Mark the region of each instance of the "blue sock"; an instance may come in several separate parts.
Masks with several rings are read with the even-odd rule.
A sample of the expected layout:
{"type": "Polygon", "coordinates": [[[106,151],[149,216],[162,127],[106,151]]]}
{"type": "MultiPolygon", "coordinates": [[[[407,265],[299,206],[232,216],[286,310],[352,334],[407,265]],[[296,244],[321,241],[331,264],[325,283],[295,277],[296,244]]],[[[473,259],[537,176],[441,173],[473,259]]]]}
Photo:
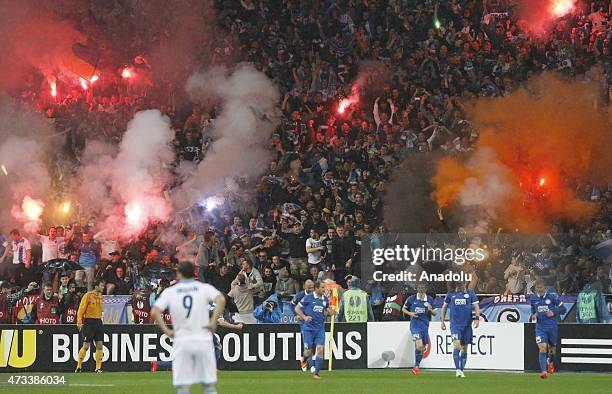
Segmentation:
{"type": "Polygon", "coordinates": [[[552,363],[553,361],[553,357],[552,353],[548,353],[547,356],[547,361],[548,363],[552,363]]]}
{"type": "Polygon", "coordinates": [[[319,375],[321,369],[323,365],[323,357],[317,357],[315,363],[315,374],[318,375],[319,375]]]}
{"type": "Polygon", "coordinates": [[[190,388],[180,388],[177,390],[177,394],[189,394],[190,392],[190,388]]]}
{"type": "Polygon", "coordinates": [[[420,363],[422,359],[423,354],[419,349],[415,349],[415,365],[416,367],[420,366],[420,363]]]}
{"type": "Polygon", "coordinates": [[[315,363],[316,355],[316,354],[308,358],[308,363],[309,369],[313,367],[315,363]]]}
{"type": "Polygon", "coordinates": [[[157,364],[158,364],[158,368],[167,369],[173,368],[172,367],[172,361],[158,361],[157,364]]]}
{"type": "Polygon", "coordinates": [[[467,352],[461,352],[460,356],[461,360],[461,364],[460,369],[463,370],[464,370],[467,360],[467,352]]]}
{"type": "Polygon", "coordinates": [[[216,388],[208,388],[210,389],[205,389],[204,394],[217,394],[216,388]]]}
{"type": "Polygon", "coordinates": [[[547,353],[545,352],[540,352],[539,355],[539,362],[541,370],[541,372],[546,372],[547,370],[547,353]]]}
{"type": "Polygon", "coordinates": [[[461,369],[460,350],[458,349],[453,349],[453,357],[456,369],[461,369]]]}

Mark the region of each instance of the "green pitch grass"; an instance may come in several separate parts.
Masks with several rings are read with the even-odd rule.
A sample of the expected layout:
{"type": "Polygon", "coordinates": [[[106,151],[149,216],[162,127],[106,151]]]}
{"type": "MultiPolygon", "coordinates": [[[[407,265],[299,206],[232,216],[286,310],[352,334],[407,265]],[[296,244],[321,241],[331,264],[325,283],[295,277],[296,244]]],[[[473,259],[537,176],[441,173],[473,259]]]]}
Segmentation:
{"type": "MultiPolygon", "coordinates": [[[[320,381],[315,381],[309,373],[298,371],[261,371],[255,372],[233,371],[223,371],[219,373],[218,392],[222,394],[244,393],[249,394],[302,393],[306,394],[347,393],[353,394],[370,393],[416,393],[420,394],[433,393],[437,394],[480,393],[494,394],[513,393],[553,393],[557,394],[566,393],[579,394],[610,393],[612,385],[612,374],[558,373],[542,381],[536,373],[526,373],[466,372],[466,379],[455,378],[454,371],[443,372],[423,371],[419,377],[412,376],[408,370],[343,370],[345,371],[322,372],[320,381]]],[[[15,388],[4,386],[0,387],[0,393],[41,394],[45,393],[104,394],[139,394],[176,393],[171,384],[171,372],[133,372],[131,373],[108,373],[102,374],[84,373],[78,374],[66,373],[69,386],[15,388]]],[[[202,392],[202,388],[194,386],[191,391],[198,394],[202,392]]],[[[0,374],[1,381],[5,383],[9,374],[0,374]]]]}

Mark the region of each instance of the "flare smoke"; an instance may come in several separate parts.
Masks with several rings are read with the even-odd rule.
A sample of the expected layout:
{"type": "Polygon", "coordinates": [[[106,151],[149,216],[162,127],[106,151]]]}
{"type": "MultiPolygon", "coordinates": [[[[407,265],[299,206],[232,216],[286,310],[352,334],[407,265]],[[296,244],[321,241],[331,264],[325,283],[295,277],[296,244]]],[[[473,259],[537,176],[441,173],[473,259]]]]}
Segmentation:
{"type": "Polygon", "coordinates": [[[271,155],[267,142],[276,126],[277,118],[273,113],[279,98],[278,88],[263,74],[250,65],[242,64],[231,72],[222,67],[217,67],[205,72],[193,74],[187,81],[186,90],[193,99],[204,100],[210,99],[219,101],[220,111],[210,132],[214,140],[203,160],[196,168],[181,168],[185,175],[185,181],[173,194],[174,202],[181,207],[187,207],[197,203],[206,196],[223,192],[225,179],[237,176],[259,176],[267,168],[271,155]]]}
{"type": "Polygon", "coordinates": [[[596,208],[593,204],[577,197],[576,184],[587,182],[607,182],[612,164],[612,140],[609,133],[611,120],[594,105],[598,90],[594,84],[564,82],[550,75],[543,75],[512,95],[502,98],[481,98],[467,107],[468,114],[481,134],[473,155],[465,162],[449,157],[439,161],[436,175],[431,178],[435,189],[432,195],[439,207],[449,206],[463,211],[469,207],[478,207],[483,216],[505,228],[526,231],[545,231],[550,222],[561,219],[577,222],[590,218],[596,208]]]}
{"type": "Polygon", "coordinates": [[[165,198],[164,191],[171,176],[164,165],[173,160],[173,153],[170,143],[173,137],[169,120],[157,110],[149,110],[136,113],[133,120],[129,124],[117,151],[113,147],[100,143],[89,143],[83,158],[84,163],[79,174],[80,186],[77,190],[78,199],[90,213],[99,215],[104,223],[103,228],[110,229],[120,238],[128,238],[142,232],[150,222],[165,221],[169,219],[172,210],[170,202],[165,198]]]}

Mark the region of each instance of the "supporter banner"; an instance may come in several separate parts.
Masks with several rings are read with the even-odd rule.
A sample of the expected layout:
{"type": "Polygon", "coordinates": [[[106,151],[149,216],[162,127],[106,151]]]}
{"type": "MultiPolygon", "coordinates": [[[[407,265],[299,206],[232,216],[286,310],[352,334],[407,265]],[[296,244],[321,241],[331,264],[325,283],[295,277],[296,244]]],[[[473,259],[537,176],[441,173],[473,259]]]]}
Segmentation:
{"type": "MultiPolygon", "coordinates": [[[[287,370],[298,369],[302,351],[302,343],[299,325],[293,324],[260,324],[256,325],[245,325],[242,331],[221,331],[222,356],[219,365],[219,369],[244,370],[287,370]]],[[[350,323],[336,323],[335,327],[334,340],[334,354],[333,368],[338,369],[363,369],[367,368],[366,358],[367,346],[366,324],[350,323]]],[[[329,341],[329,323],[326,328],[326,344],[329,341]]],[[[325,359],[329,359],[329,347],[326,346],[325,359]]]]}
{"type": "Polygon", "coordinates": [[[132,302],[132,295],[123,296],[105,295],[103,297],[103,320],[105,324],[128,324],[129,322],[127,310],[127,306],[132,302]]]}
{"type": "Polygon", "coordinates": [[[281,316],[281,323],[289,324],[292,323],[292,324],[297,323],[296,316],[293,306],[290,301],[282,301],[281,316]]]}
{"type": "MultiPolygon", "coordinates": [[[[555,363],[559,370],[581,371],[612,372],[612,325],[606,324],[559,324],[558,329],[557,354],[555,363]]],[[[525,324],[525,370],[539,371],[538,356],[538,350],[535,340],[535,324],[525,324]]]]}
{"type": "MultiPolygon", "coordinates": [[[[521,295],[515,295],[503,296],[499,295],[485,298],[480,300],[480,305],[481,315],[489,322],[519,322],[528,323],[531,315],[531,307],[529,301],[529,296],[521,295]]],[[[578,296],[572,295],[566,296],[560,296],[561,300],[564,304],[568,312],[560,317],[562,321],[566,319],[572,315],[575,322],[575,314],[574,307],[578,296]]]]}
{"type": "MultiPolygon", "coordinates": [[[[467,369],[524,370],[524,349],[517,345],[523,342],[524,333],[522,325],[515,325],[483,322],[473,333],[473,342],[469,348],[467,369]]],[[[368,368],[407,368],[414,366],[414,344],[409,329],[409,322],[396,322],[380,323],[368,323],[367,355],[367,362],[368,368]]],[[[431,323],[429,332],[430,336],[428,346],[421,364],[421,368],[455,369],[452,354],[453,349],[449,323],[446,331],[442,331],[439,323],[431,323]]]]}
{"type": "MultiPolygon", "coordinates": [[[[41,372],[63,372],[74,371],[81,342],[75,325],[26,325],[0,325],[0,371],[41,372]]],[[[284,370],[298,369],[302,346],[299,326],[292,324],[271,325],[261,324],[259,325],[245,325],[242,331],[230,331],[220,328],[220,333],[222,347],[222,358],[219,363],[219,369],[248,370],[284,370]]],[[[106,325],[104,329],[104,371],[142,371],[149,370],[153,360],[168,361],[172,359],[172,340],[161,333],[154,325],[106,325]]],[[[335,324],[334,369],[366,369],[367,336],[365,324],[335,324]]],[[[85,359],[84,370],[94,370],[94,346],[85,359]]],[[[329,348],[325,356],[329,358],[329,348]]]]}

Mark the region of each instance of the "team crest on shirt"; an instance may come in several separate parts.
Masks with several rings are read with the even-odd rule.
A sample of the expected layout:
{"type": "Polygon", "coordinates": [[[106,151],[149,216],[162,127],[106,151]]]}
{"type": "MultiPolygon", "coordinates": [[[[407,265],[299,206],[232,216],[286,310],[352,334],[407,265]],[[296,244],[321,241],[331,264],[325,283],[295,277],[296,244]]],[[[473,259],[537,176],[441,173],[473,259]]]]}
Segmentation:
{"type": "Polygon", "coordinates": [[[424,305],[426,307],[428,307],[430,304],[427,302],[425,302],[424,305]]]}
{"type": "Polygon", "coordinates": [[[464,294],[464,298],[469,298],[469,294],[464,294]]]}
{"type": "Polygon", "coordinates": [[[550,299],[546,299],[545,302],[546,304],[550,304],[551,303],[550,299]]]}

